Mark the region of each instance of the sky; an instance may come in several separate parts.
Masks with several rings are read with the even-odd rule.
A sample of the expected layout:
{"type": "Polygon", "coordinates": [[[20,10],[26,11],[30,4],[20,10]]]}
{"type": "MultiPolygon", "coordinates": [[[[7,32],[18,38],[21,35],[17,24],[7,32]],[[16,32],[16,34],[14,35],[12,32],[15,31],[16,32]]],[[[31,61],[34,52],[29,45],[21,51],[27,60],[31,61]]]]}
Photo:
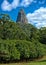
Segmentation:
{"type": "Polygon", "coordinates": [[[46,27],[46,0],[0,0],[0,15],[1,13],[8,14],[9,14],[12,20],[16,22],[16,21],[18,14],[19,11],[22,7],[24,9],[25,13],[29,23],[30,23],[37,27],[37,28],[46,27]]]}

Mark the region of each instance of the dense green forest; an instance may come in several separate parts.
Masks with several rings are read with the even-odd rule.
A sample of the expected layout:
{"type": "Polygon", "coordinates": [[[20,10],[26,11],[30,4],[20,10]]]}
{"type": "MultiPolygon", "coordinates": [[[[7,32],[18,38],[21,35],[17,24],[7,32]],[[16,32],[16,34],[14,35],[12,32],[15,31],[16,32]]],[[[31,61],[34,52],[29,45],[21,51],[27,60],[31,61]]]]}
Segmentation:
{"type": "Polygon", "coordinates": [[[33,25],[28,23],[29,24],[21,23],[22,22],[18,23],[11,20],[9,15],[5,14],[0,14],[0,62],[9,62],[14,61],[27,60],[25,61],[29,60],[33,60],[38,58],[42,58],[45,54],[46,56],[46,27],[41,27],[43,28],[38,29],[34,26],[33,25]]]}

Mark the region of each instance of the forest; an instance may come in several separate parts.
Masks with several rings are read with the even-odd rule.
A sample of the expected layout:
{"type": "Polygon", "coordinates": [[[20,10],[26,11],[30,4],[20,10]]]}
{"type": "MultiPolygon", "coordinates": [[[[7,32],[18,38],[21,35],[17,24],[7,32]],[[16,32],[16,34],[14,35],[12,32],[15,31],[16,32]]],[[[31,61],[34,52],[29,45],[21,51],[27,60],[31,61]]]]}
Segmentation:
{"type": "Polygon", "coordinates": [[[42,27],[39,29],[34,26],[31,24],[27,23],[27,24],[20,22],[21,23],[15,22],[12,20],[11,19],[9,15],[7,14],[0,14],[0,63],[4,62],[3,63],[11,62],[15,62],[22,61],[27,60],[25,61],[31,60],[31,61],[35,59],[42,58],[44,56],[46,56],[46,27],[42,27]]]}

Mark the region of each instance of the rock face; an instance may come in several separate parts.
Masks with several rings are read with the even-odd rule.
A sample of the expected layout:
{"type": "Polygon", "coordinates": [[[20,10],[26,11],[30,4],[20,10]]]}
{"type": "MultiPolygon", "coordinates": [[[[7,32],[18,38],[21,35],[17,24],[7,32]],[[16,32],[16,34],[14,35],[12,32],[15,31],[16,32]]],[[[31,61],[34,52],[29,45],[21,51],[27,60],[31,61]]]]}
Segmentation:
{"type": "Polygon", "coordinates": [[[18,14],[17,21],[15,22],[24,23],[28,23],[28,21],[25,14],[23,9],[21,9],[18,14]]]}

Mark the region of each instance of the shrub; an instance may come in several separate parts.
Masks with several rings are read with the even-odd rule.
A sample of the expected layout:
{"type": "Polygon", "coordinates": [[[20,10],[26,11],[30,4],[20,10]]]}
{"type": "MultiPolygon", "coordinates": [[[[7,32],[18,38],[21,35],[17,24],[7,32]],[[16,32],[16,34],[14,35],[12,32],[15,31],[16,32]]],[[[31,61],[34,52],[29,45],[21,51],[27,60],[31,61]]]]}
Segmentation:
{"type": "Polygon", "coordinates": [[[31,60],[36,58],[40,58],[44,56],[44,49],[42,44],[37,41],[34,40],[31,42],[24,40],[0,40],[0,61],[12,61],[16,60],[14,61],[18,60],[22,60],[27,59],[25,60],[30,59],[31,59],[31,60]]]}

